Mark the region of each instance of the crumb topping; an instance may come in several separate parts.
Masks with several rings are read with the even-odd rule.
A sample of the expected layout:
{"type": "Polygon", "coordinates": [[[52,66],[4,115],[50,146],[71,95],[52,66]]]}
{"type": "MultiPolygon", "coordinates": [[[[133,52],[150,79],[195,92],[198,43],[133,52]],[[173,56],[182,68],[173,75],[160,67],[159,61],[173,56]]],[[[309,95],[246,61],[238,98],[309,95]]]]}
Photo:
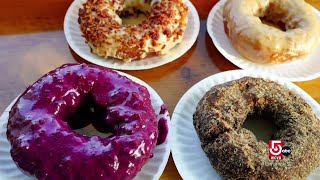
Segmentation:
{"type": "Polygon", "coordinates": [[[112,57],[120,59],[124,61],[138,60],[153,55],[164,54],[182,40],[182,37],[186,27],[187,21],[188,8],[187,7],[182,0],[163,0],[159,1],[141,0],[88,0],[79,11],[79,20],[80,28],[88,44],[91,48],[92,52],[104,57],[112,57]],[[142,7],[146,3],[151,3],[151,11],[149,16],[147,19],[136,25],[123,25],[119,14],[123,11],[126,6],[137,6],[142,7]]]}

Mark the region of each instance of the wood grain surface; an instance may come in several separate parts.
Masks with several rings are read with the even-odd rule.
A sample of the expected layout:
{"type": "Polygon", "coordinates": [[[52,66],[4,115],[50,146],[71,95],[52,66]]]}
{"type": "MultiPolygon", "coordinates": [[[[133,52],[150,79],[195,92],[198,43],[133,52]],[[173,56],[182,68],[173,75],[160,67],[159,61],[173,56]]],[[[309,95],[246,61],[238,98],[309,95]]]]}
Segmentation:
{"type": "MultiPolygon", "coordinates": [[[[27,86],[31,84],[44,74],[49,71],[65,63],[83,62],[88,63],[73,52],[68,45],[63,32],[63,18],[72,0],[30,0],[28,1],[20,0],[1,1],[0,12],[0,113],[4,110],[14,98],[24,91],[27,86]]],[[[206,31],[206,18],[212,6],[218,1],[214,0],[192,0],[193,3],[197,9],[201,19],[201,27],[198,39],[192,48],[178,60],[160,67],[148,70],[138,71],[124,71],[141,79],[147,83],[157,91],[167,105],[170,113],[172,113],[176,104],[180,98],[192,85],[206,77],[222,71],[230,70],[238,68],[223,57],[215,47],[206,31]]],[[[318,102],[320,102],[320,78],[310,81],[295,83],[312,96],[318,102]]],[[[162,179],[181,179],[171,157],[161,178],[162,179]]],[[[320,0],[306,0],[316,8],[320,9],[320,0]]]]}

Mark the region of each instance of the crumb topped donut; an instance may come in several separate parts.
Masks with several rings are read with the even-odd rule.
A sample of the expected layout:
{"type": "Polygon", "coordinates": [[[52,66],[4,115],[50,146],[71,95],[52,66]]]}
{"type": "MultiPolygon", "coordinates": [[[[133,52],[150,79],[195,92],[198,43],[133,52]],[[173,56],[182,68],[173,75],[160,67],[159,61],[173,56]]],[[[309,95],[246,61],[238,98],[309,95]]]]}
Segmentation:
{"type": "Polygon", "coordinates": [[[116,0],[112,1],[108,0],[88,0],[79,11],[79,22],[82,33],[91,49],[93,53],[106,58],[111,57],[121,59],[125,61],[137,60],[148,57],[166,53],[178,43],[181,42],[184,32],[186,28],[188,9],[182,0],[116,0]],[[131,24],[124,25],[119,15],[123,14],[126,8],[129,8],[132,7],[139,12],[145,12],[150,13],[147,18],[138,24],[131,24]]]}
{"type": "Polygon", "coordinates": [[[20,168],[39,179],[82,179],[86,180],[97,179],[110,179],[114,180],[131,179],[135,176],[150,157],[157,142],[158,132],[158,125],[155,113],[151,103],[149,92],[146,88],[121,75],[114,71],[93,65],[77,64],[68,64],[60,67],[50,72],[42,77],[25,91],[18,99],[10,111],[7,129],[7,136],[11,146],[11,155],[13,159],[20,168]],[[78,121],[78,117],[87,109],[91,112],[90,118],[104,125],[112,135],[105,138],[95,135],[91,137],[77,133],[69,125],[83,122],[69,122],[78,121]]]}
{"type": "Polygon", "coordinates": [[[295,93],[272,81],[256,78],[247,77],[215,86],[208,91],[199,103],[193,116],[193,123],[196,131],[200,139],[202,148],[209,159],[211,164],[224,179],[283,179],[287,180],[296,179],[304,179],[314,170],[320,166],[320,122],[307,102],[295,93]],[[286,146],[290,147],[292,150],[291,155],[279,161],[273,160],[269,160],[268,153],[268,144],[260,140],[258,141],[253,133],[242,126],[248,115],[253,114],[254,112],[263,116],[266,112],[273,117],[272,120],[279,129],[272,136],[273,140],[283,140],[286,146]]]}
{"type": "Polygon", "coordinates": [[[320,39],[320,29],[319,20],[310,6],[303,0],[227,0],[223,10],[223,15],[225,31],[235,49],[244,57],[251,61],[259,63],[281,63],[304,57],[312,52],[319,45],[320,39]]]}

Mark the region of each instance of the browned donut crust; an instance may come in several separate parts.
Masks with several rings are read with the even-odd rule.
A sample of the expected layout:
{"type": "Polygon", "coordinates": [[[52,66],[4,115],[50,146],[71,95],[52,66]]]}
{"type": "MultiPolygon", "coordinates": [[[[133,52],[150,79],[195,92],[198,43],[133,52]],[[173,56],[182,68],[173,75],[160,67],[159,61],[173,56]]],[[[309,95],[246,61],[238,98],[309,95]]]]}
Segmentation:
{"type": "Polygon", "coordinates": [[[225,31],[235,49],[245,58],[253,62],[260,63],[281,63],[291,61],[295,59],[303,58],[315,50],[320,41],[320,24],[318,19],[312,8],[303,0],[227,0],[223,8],[223,18],[225,31]]]}
{"type": "Polygon", "coordinates": [[[208,91],[199,103],[193,116],[193,124],[200,139],[202,148],[209,159],[212,165],[224,179],[301,179],[305,178],[316,168],[320,165],[320,122],[315,115],[310,107],[305,100],[293,92],[275,82],[258,78],[245,77],[241,79],[215,86],[208,91]],[[281,160],[269,160],[268,155],[268,145],[262,141],[258,141],[253,133],[246,129],[241,127],[247,117],[251,113],[262,113],[267,112],[272,114],[275,123],[280,129],[272,136],[276,140],[283,140],[292,150],[291,155],[281,160]]]}
{"type": "MultiPolygon", "coordinates": [[[[135,4],[151,3],[151,9],[150,16],[145,20],[139,24],[135,25],[123,25],[119,15],[124,9],[127,0],[88,0],[79,11],[79,20],[80,28],[92,52],[103,57],[113,57],[126,61],[137,60],[148,57],[166,53],[174,46],[181,41],[186,28],[187,22],[188,9],[183,0],[161,0],[160,2],[155,0],[136,0],[135,4]]],[[[134,0],[130,0],[130,2],[134,2],[134,0]]]]}

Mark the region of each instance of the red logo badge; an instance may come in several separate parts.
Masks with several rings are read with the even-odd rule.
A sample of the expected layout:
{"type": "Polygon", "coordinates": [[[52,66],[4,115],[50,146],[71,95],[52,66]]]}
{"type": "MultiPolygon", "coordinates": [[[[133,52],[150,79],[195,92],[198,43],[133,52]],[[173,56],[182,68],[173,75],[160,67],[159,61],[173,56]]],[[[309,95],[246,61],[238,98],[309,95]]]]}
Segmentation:
{"type": "Polygon", "coordinates": [[[283,159],[282,149],[284,145],[284,142],[281,140],[269,140],[269,148],[268,146],[269,154],[269,159],[272,160],[279,160],[283,159]]]}

